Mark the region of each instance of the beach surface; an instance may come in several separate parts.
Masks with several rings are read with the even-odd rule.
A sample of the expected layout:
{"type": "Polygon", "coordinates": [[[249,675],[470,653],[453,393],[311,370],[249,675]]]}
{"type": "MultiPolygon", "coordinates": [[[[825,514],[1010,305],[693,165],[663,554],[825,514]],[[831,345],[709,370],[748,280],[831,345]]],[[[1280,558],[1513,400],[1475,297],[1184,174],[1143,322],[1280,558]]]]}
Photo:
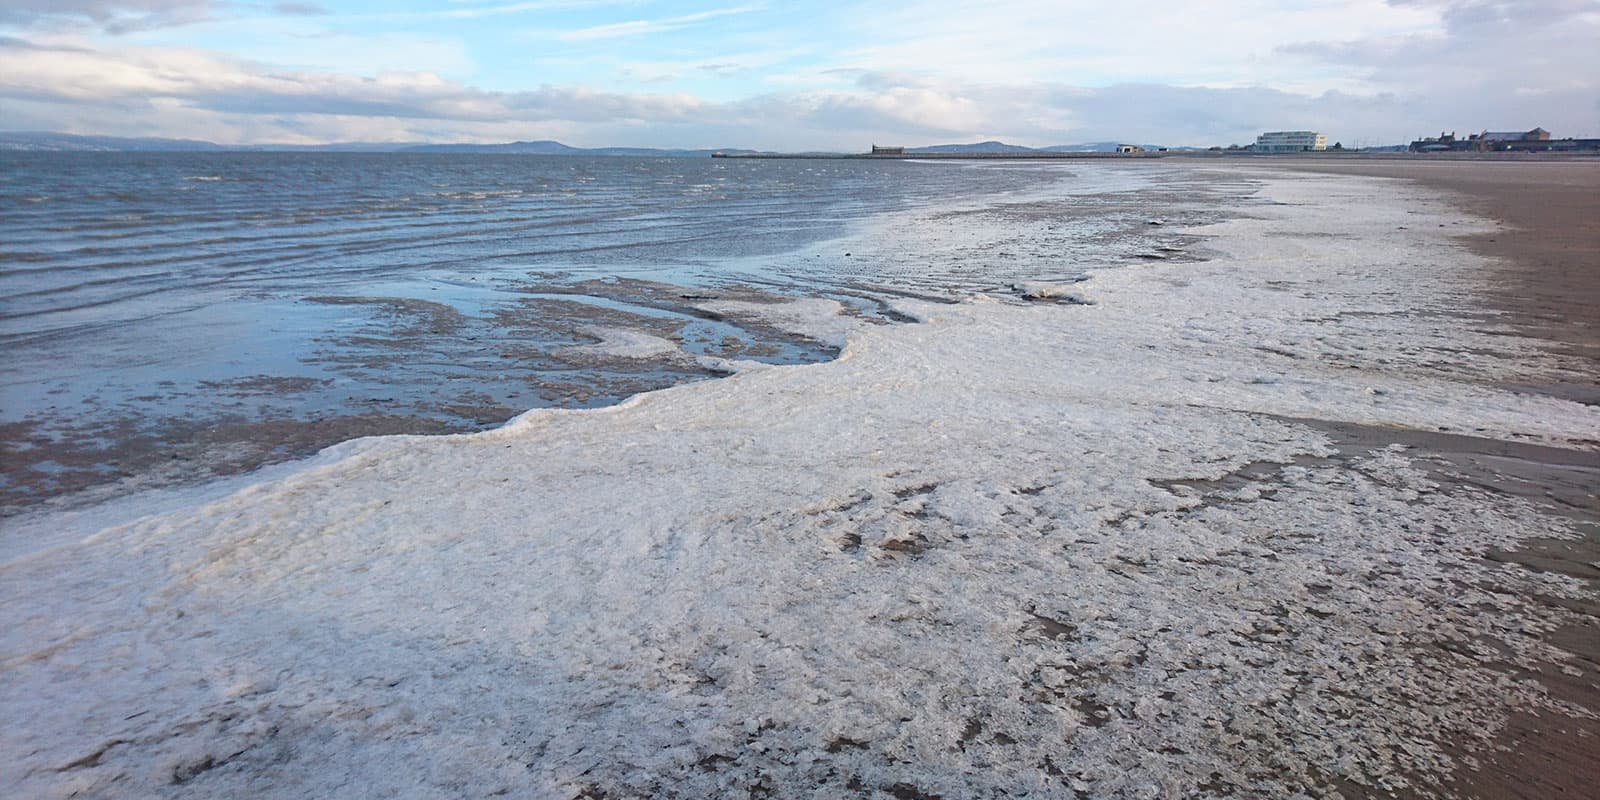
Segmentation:
{"type": "Polygon", "coordinates": [[[1183,258],[1177,227],[1146,226],[1149,216],[1203,223],[1214,184],[1190,188],[1181,171],[852,161],[827,163],[541,157],[204,154],[167,153],[153,157],[0,154],[0,241],[0,341],[9,369],[0,384],[0,518],[93,506],[119,496],[205,483],[308,457],[335,443],[373,435],[465,433],[494,428],[530,407],[587,408],[614,404],[632,395],[721,374],[700,360],[736,359],[792,364],[832,359],[839,349],[697,307],[708,301],[830,296],[860,316],[884,320],[883,295],[987,292],[1023,280],[1066,279],[1079,264],[1139,263],[1145,258],[1183,258]],[[611,346],[608,330],[674,342],[656,351],[611,346]]]}
{"type": "MultiPolygon", "coordinates": [[[[1501,227],[1463,240],[1476,252],[1495,260],[1494,276],[1501,290],[1485,294],[1484,300],[1526,334],[1559,344],[1591,361],[1600,361],[1600,224],[1600,160],[1584,159],[1509,161],[1328,162],[1308,161],[1286,162],[1286,166],[1315,172],[1404,180],[1446,193],[1465,211],[1501,221],[1501,227]]],[[[1556,390],[1581,391],[1588,403],[1600,398],[1600,372],[1593,371],[1556,390]]]]}
{"type": "MultiPolygon", "coordinates": [[[[1293,170],[1404,181],[1436,190],[1462,208],[1500,222],[1495,229],[1463,237],[1462,242],[1489,260],[1490,282],[1480,297],[1494,319],[1569,362],[1557,381],[1507,384],[1511,388],[1577,400],[1590,406],[1600,403],[1600,223],[1600,163],[1589,158],[1545,161],[1392,161],[1336,162],[1309,160],[1284,163],[1293,170]]],[[[1575,522],[1584,537],[1565,541],[1534,540],[1513,551],[1491,553],[1491,558],[1579,578],[1591,588],[1586,600],[1564,604],[1582,615],[1549,638],[1580,658],[1581,672],[1538,675],[1548,690],[1590,710],[1600,710],[1600,487],[1600,460],[1587,453],[1507,448],[1498,443],[1448,437],[1407,439],[1450,468],[1442,480],[1486,486],[1497,492],[1530,498],[1575,522]]],[[[1592,718],[1553,721],[1522,713],[1511,718],[1498,751],[1459,785],[1466,796],[1496,798],[1581,797],[1600,777],[1600,760],[1593,755],[1600,738],[1600,725],[1592,718]]],[[[1348,431],[1352,445],[1374,441],[1370,432],[1348,431]]]]}
{"type": "MultiPolygon", "coordinates": [[[[1195,167],[1215,183],[1252,182],[1228,221],[1190,229],[1211,259],[1088,272],[1085,280],[948,303],[906,298],[893,311],[916,324],[867,325],[830,300],[726,303],[711,310],[844,348],[838,360],[795,367],[726,360],[731,377],[644,394],[609,409],[533,411],[484,434],[361,439],[203,504],[72,512],[26,521],[38,546],[8,549],[0,583],[0,709],[29,723],[0,731],[0,757],[25,797],[537,796],[542,797],[1579,797],[1592,783],[1597,681],[1595,503],[1600,410],[1581,397],[1593,358],[1557,303],[1582,292],[1553,290],[1540,318],[1505,298],[1506,277],[1544,269],[1524,252],[1496,251],[1524,216],[1491,221],[1417,181],[1283,172],[1252,165],[1195,167]]],[[[613,333],[608,346],[660,348],[663,341],[613,333]]]]}

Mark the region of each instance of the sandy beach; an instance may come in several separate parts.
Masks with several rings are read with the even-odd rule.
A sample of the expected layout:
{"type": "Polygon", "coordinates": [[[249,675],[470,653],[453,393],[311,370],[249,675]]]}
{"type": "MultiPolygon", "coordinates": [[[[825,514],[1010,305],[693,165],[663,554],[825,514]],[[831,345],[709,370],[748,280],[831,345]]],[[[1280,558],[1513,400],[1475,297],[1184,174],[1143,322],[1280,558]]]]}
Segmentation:
{"type": "Polygon", "coordinates": [[[633,0],[14,0],[0,14],[0,800],[1600,800],[1600,0],[1266,0],[1238,5],[1023,2],[987,9],[936,0],[794,3],[633,0]]]}
{"type": "MultiPolygon", "coordinates": [[[[1499,220],[1501,228],[1463,238],[1473,250],[1493,260],[1493,278],[1501,290],[1483,293],[1482,301],[1518,331],[1577,362],[1569,381],[1515,387],[1594,404],[1600,401],[1600,223],[1600,163],[1589,159],[1541,161],[1292,162],[1287,167],[1312,172],[1406,180],[1436,190],[1473,213],[1499,220]]],[[[1537,676],[1550,691],[1590,710],[1600,710],[1600,486],[1600,459],[1591,452],[1521,448],[1462,437],[1383,433],[1345,429],[1345,441],[1358,448],[1389,439],[1408,442],[1433,455],[1444,468],[1444,480],[1492,487],[1494,491],[1532,500],[1577,522],[1586,535],[1579,540],[1532,541],[1513,551],[1490,553],[1490,558],[1579,578],[1591,588],[1587,600],[1561,602],[1563,608],[1580,612],[1583,617],[1551,635],[1551,642],[1577,656],[1582,668],[1577,674],[1551,670],[1537,676]]],[[[1506,748],[1487,759],[1482,768],[1460,776],[1456,787],[1464,796],[1490,798],[1584,797],[1600,772],[1594,753],[1600,727],[1594,719],[1554,719],[1515,715],[1500,743],[1506,748]]]]}
{"type": "MultiPolygon", "coordinates": [[[[27,522],[45,545],[10,549],[0,569],[0,710],[31,723],[0,731],[0,754],[24,795],[42,797],[362,796],[1048,798],[1581,797],[1593,783],[1599,702],[1596,500],[1600,412],[1592,403],[1595,230],[1579,209],[1540,214],[1550,192],[1594,207],[1592,167],[1548,181],[1538,167],[1337,165],[1384,175],[1327,175],[1258,161],[1199,165],[1174,181],[1229,211],[1173,234],[1200,258],[1162,259],[945,303],[911,296],[891,303],[900,324],[867,324],[831,299],[708,300],[702,309],[843,348],[838,360],[791,367],[725,360],[731,377],[647,393],[608,409],[534,411],[484,434],[359,439],[233,492],[157,507],[127,497],[115,518],[74,511],[27,522]],[[1459,191],[1498,210],[1487,220],[1459,191]]],[[[659,348],[665,340],[612,333],[610,342],[659,348]]]]}
{"type": "MultiPolygon", "coordinates": [[[[1411,181],[1447,194],[1464,210],[1501,221],[1503,228],[1464,239],[1475,251],[1498,261],[1496,277],[1505,290],[1484,295],[1488,305],[1510,316],[1512,323],[1530,335],[1567,347],[1583,358],[1600,360],[1600,228],[1594,221],[1600,213],[1600,159],[1574,158],[1545,160],[1285,161],[1286,167],[1329,174],[1356,175],[1411,181]]],[[[1580,392],[1591,403],[1600,395],[1600,371],[1590,371],[1588,381],[1565,385],[1555,390],[1580,392]]]]}

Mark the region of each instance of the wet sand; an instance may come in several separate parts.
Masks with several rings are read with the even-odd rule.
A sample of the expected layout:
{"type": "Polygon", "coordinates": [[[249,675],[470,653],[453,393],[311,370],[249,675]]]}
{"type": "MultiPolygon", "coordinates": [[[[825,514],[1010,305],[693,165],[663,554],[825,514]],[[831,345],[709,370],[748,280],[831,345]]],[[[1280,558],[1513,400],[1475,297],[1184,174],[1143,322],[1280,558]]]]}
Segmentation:
{"type": "MultiPolygon", "coordinates": [[[[1494,278],[1501,289],[1483,298],[1487,306],[1505,315],[1505,320],[1526,334],[1549,342],[1554,348],[1600,364],[1600,222],[1600,159],[1573,159],[1569,161],[1370,161],[1284,161],[1281,166],[1304,171],[1410,180],[1457,197],[1465,210],[1500,221],[1503,230],[1464,238],[1473,251],[1501,262],[1494,278]]],[[[1591,370],[1588,381],[1549,388],[1551,392],[1592,404],[1600,401],[1600,370],[1591,370]]]]}
{"type": "Polygon", "coordinates": [[[496,427],[530,407],[578,408],[612,404],[634,394],[719,375],[689,355],[804,363],[833,358],[833,348],[773,329],[721,321],[694,308],[708,298],[780,303],[785,297],[745,286],[695,291],[646,281],[594,281],[555,286],[530,284],[511,295],[515,300],[471,317],[444,303],[380,296],[310,296],[302,299],[308,305],[352,307],[366,312],[366,323],[324,341],[312,364],[349,381],[337,386],[334,378],[264,374],[223,381],[166,381],[166,392],[136,399],[150,403],[143,415],[128,407],[81,410],[0,425],[0,520],[27,513],[80,508],[141,491],[197,485],[282,462],[306,458],[333,444],[367,436],[462,433],[496,427]],[[595,327],[637,330],[678,343],[684,351],[674,358],[630,359],[583,346],[595,340],[595,327]],[[199,408],[187,414],[172,410],[198,398],[199,408]],[[352,395],[354,384],[368,389],[352,395]]]}
{"type": "MultiPolygon", "coordinates": [[[[1515,387],[1590,404],[1600,403],[1600,223],[1600,162],[1590,160],[1526,162],[1474,161],[1306,161],[1274,162],[1273,166],[1315,172],[1406,179],[1459,198],[1463,208],[1503,223],[1499,231],[1464,238],[1471,250],[1497,261],[1492,283],[1498,290],[1484,293],[1483,304],[1498,314],[1497,321],[1573,359],[1579,366],[1570,382],[1515,387]]],[[[1507,668],[1512,679],[1537,681],[1550,695],[1600,713],[1600,484],[1600,454],[1509,443],[1449,434],[1318,423],[1347,455],[1399,443],[1433,466],[1434,478],[1443,485],[1490,492],[1535,502],[1574,521],[1586,536],[1580,540],[1534,540],[1516,552],[1489,552],[1484,558],[1586,580],[1593,591],[1581,602],[1545,600],[1586,616],[1584,623],[1554,632],[1549,643],[1576,655],[1577,675],[1552,666],[1533,675],[1507,668]]],[[[1592,796],[1600,769],[1600,720],[1514,713],[1498,740],[1499,751],[1479,756],[1480,768],[1459,774],[1454,789],[1467,798],[1535,800],[1592,796]]]]}
{"type": "Polygon", "coordinates": [[[309,294],[293,297],[285,314],[320,332],[311,351],[261,362],[242,360],[240,374],[195,380],[187,363],[173,363],[154,384],[134,391],[101,390],[81,399],[56,387],[19,419],[0,423],[0,523],[23,515],[81,508],[136,492],[193,486],[308,456],[337,443],[364,436],[462,433],[490,429],[531,408],[588,408],[614,404],[632,395],[724,374],[698,358],[793,364],[829,360],[836,349],[749,319],[722,318],[698,307],[708,301],[780,302],[798,296],[828,296],[873,321],[905,322],[888,304],[899,297],[946,301],[975,292],[1005,292],[1014,280],[1063,280],[1086,264],[1132,264],[1203,259],[1181,227],[1218,221],[1226,212],[1212,197],[1248,191],[1246,183],[1224,187],[1214,171],[1175,171],[1154,186],[971,208],[934,208],[866,236],[774,257],[772,268],[684,286],[642,278],[553,272],[488,288],[444,285],[397,297],[391,285],[345,294],[309,294]],[[679,350],[650,357],[623,357],[595,346],[602,329],[623,329],[674,342],[679,350]],[[1152,216],[1171,221],[1166,227],[1146,224],[1152,216]]]}

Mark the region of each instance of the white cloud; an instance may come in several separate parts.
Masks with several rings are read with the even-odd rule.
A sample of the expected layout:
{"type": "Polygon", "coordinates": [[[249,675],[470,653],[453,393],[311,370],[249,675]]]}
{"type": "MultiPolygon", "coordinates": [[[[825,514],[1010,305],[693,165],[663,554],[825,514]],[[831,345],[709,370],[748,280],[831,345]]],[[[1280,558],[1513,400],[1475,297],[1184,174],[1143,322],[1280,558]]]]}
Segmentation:
{"type": "Polygon", "coordinates": [[[216,31],[248,34],[253,31],[265,34],[229,54],[240,60],[271,64],[278,70],[336,72],[355,75],[389,72],[417,71],[422,64],[428,72],[464,79],[473,74],[477,67],[467,42],[435,34],[415,33],[385,33],[360,35],[336,29],[313,32],[256,21],[216,26],[216,31]]]}
{"type": "Polygon", "coordinates": [[[113,34],[189,24],[212,18],[217,4],[211,0],[4,0],[0,5],[0,25],[26,28],[73,29],[96,27],[113,34]]]}
{"type": "Polygon", "coordinates": [[[327,9],[316,3],[300,2],[277,2],[272,5],[272,10],[279,14],[291,16],[321,16],[330,13],[327,9]]]}
{"type": "Polygon", "coordinates": [[[637,5],[641,0],[534,0],[527,2],[520,2],[465,6],[461,8],[431,12],[422,12],[423,15],[459,18],[475,18],[541,11],[562,10],[625,5],[637,5]]]}
{"type": "Polygon", "coordinates": [[[1015,0],[994,13],[974,13],[968,4],[954,0],[912,3],[866,3],[850,11],[847,25],[867,42],[841,53],[836,65],[882,72],[907,71],[958,80],[1015,83],[1039,81],[1100,85],[1130,81],[1154,81],[1202,86],[1222,83],[1268,85],[1279,79],[1298,77],[1296,65],[1274,57],[1274,48],[1286,41],[1323,37],[1358,38],[1418,31],[1436,25],[1438,14],[1430,9],[1391,6],[1379,0],[1286,3],[1275,0],[1236,0],[1225,5],[1174,3],[1144,10],[1113,3],[1051,0],[1015,0]]]}
{"type": "Polygon", "coordinates": [[[0,46],[0,97],[68,102],[134,105],[174,101],[187,107],[241,114],[298,114],[348,116],[375,116],[479,122],[494,120],[537,121],[559,119],[587,121],[645,118],[660,121],[687,118],[705,104],[684,95],[634,95],[603,93],[580,87],[546,87],[520,92],[484,92],[423,72],[389,72],[366,78],[338,73],[281,71],[203,51],[189,49],[125,47],[106,50],[78,49],[43,50],[0,46]]]}
{"type": "Polygon", "coordinates": [[[706,11],[662,19],[637,20],[594,26],[573,30],[557,32],[554,36],[563,41],[581,41],[630,37],[678,30],[717,18],[748,13],[758,8],[753,6],[741,6],[706,11]]]}
{"type": "MultiPolygon", "coordinates": [[[[961,14],[937,2],[912,15],[904,5],[876,4],[854,10],[865,43],[831,54],[776,38],[771,48],[718,39],[719,49],[662,51],[654,58],[571,50],[542,53],[534,65],[563,63],[575,80],[494,92],[473,86],[468,44],[422,33],[324,39],[281,38],[229,54],[201,48],[155,47],[40,33],[0,38],[0,114],[8,123],[89,133],[196,136],[232,142],[337,140],[349,137],[478,141],[561,137],[575,144],[641,144],[855,150],[874,140],[912,144],[999,138],[1033,146],[1116,139],[1148,143],[1209,145],[1248,141],[1264,128],[1317,128],[1346,143],[1395,143],[1443,129],[1544,127],[1561,135],[1600,135],[1600,0],[1414,0],[1299,3],[1292,14],[1258,0],[1243,0],[1224,14],[1181,8],[1155,15],[1133,15],[1100,2],[1066,15],[1056,3],[1021,0],[1005,15],[961,14]],[[713,96],[640,90],[675,80],[694,82],[713,96]]],[[[742,6],[640,22],[645,30],[664,30],[746,12],[742,6]]],[[[640,27],[569,30],[582,41],[641,33],[640,27]]],[[[240,26],[217,22],[192,29],[243,38],[240,26]]],[[[525,4],[475,5],[454,11],[509,13],[525,4]]],[[[76,0],[79,16],[115,5],[76,0]]]]}
{"type": "Polygon", "coordinates": [[[693,59],[671,60],[627,60],[617,65],[617,72],[626,78],[647,83],[663,82],[688,77],[712,77],[725,79],[751,75],[780,63],[805,55],[808,51],[803,49],[769,50],[717,54],[693,59]]]}
{"type": "Polygon", "coordinates": [[[1441,27],[1423,32],[1351,39],[1322,37],[1281,45],[1278,52],[1355,71],[1370,83],[1392,86],[1412,85],[1430,88],[1476,86],[1490,89],[1504,81],[1534,76],[1537,80],[1568,81],[1575,79],[1590,87],[1600,87],[1600,0],[1495,0],[1415,0],[1407,5],[1424,5],[1439,15],[1441,27]]]}

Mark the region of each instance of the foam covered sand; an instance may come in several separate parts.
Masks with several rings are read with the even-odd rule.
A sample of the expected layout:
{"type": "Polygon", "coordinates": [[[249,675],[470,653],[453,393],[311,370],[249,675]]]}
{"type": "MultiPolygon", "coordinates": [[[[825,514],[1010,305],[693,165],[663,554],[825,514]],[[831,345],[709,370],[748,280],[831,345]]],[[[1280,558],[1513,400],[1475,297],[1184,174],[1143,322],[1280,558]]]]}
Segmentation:
{"type": "Polygon", "coordinates": [[[837,362],[763,369],[644,395],[608,410],[531,412],[485,435],[356,440],[296,472],[196,508],[175,510],[12,559],[0,575],[0,706],[14,723],[0,731],[0,763],[22,797],[629,796],[1167,797],[1324,795],[1341,782],[1432,790],[1517,709],[1576,714],[1503,665],[1558,667],[1566,656],[1538,639],[1564,619],[1527,598],[1576,594],[1576,581],[1481,560],[1484,549],[1568,533],[1561,521],[1500,495],[1434,486],[1402,448],[1337,460],[1325,436],[1295,418],[1421,428],[1587,449],[1600,439],[1600,410],[1494,388],[1492,378],[1547,368],[1532,346],[1459,314],[1476,262],[1442,234],[1471,227],[1422,195],[1368,181],[1311,177],[1268,181],[1254,217],[1204,229],[1220,259],[1099,272],[1076,286],[1095,306],[979,299],[956,305],[900,303],[920,325],[866,326],[812,303],[779,308],[769,324],[825,334],[854,329],[837,362]]]}

